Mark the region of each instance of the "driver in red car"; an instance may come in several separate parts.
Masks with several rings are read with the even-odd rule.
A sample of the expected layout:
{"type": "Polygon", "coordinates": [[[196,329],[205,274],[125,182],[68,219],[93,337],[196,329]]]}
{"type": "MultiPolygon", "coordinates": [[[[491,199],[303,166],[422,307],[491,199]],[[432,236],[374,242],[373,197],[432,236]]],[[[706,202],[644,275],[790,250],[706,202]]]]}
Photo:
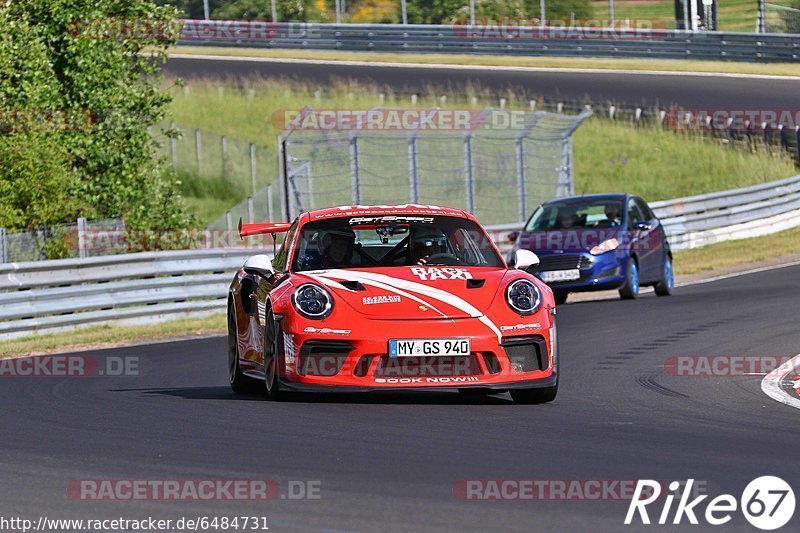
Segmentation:
{"type": "Polygon", "coordinates": [[[446,235],[440,231],[435,231],[428,229],[423,229],[415,232],[411,239],[411,244],[409,247],[410,254],[408,264],[414,264],[423,265],[427,264],[431,257],[441,254],[448,254],[447,239],[446,235]]]}
{"type": "Polygon", "coordinates": [[[353,267],[352,259],[355,242],[355,233],[351,228],[347,227],[324,232],[319,236],[317,244],[321,259],[319,269],[331,269],[353,267]]]}

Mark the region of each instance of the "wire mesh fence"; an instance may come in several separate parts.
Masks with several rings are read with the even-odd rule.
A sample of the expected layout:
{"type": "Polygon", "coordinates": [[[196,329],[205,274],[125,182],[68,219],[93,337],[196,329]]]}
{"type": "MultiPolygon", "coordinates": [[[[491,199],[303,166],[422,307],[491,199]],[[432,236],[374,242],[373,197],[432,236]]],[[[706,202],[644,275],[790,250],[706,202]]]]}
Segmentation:
{"type": "MultiPolygon", "coordinates": [[[[473,113],[464,128],[396,130],[387,129],[373,130],[364,128],[327,130],[303,129],[304,116],[310,116],[315,112],[307,108],[290,129],[281,135],[283,191],[290,218],[303,211],[339,205],[422,203],[460,208],[475,214],[484,224],[502,224],[524,220],[532,208],[550,198],[574,192],[571,134],[592,114],[588,109],[574,116],[543,111],[509,111],[489,109],[473,113]]],[[[388,110],[375,108],[366,113],[386,115],[388,110]]]]}
{"type": "MultiPolygon", "coordinates": [[[[795,34],[800,33],[800,3],[795,0],[785,1],[776,1],[774,3],[768,2],[759,3],[760,11],[759,18],[763,17],[763,31],[767,33],[786,33],[795,34]]],[[[756,31],[759,31],[758,22],[756,26],[756,31]]]]}
{"type": "Polygon", "coordinates": [[[171,122],[161,124],[151,132],[154,138],[160,145],[164,156],[173,170],[200,180],[220,181],[229,187],[241,198],[256,194],[258,190],[274,182],[277,165],[277,151],[273,148],[258,145],[254,143],[231,139],[226,136],[191,128],[185,128],[171,122]]]}
{"type": "Polygon", "coordinates": [[[10,231],[0,227],[0,263],[36,261],[50,259],[81,258],[118,254],[130,251],[123,219],[105,219],[88,221],[81,217],[75,223],[45,226],[39,229],[30,231],[10,231]]]}

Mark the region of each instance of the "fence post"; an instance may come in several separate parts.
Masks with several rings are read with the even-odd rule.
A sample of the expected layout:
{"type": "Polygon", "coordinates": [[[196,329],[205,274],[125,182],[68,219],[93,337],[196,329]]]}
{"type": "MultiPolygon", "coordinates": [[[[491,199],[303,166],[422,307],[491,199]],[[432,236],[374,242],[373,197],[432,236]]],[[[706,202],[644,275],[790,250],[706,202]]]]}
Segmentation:
{"type": "Polygon", "coordinates": [[[256,148],[255,144],[251,143],[250,146],[250,167],[251,175],[252,191],[252,195],[255,196],[257,191],[256,166],[256,148]]]}
{"type": "Polygon", "coordinates": [[[250,223],[254,223],[255,221],[254,204],[254,199],[251,195],[247,200],[248,214],[248,220],[250,223]]]}
{"type": "Polygon", "coordinates": [[[290,221],[290,209],[288,191],[288,176],[286,146],[287,139],[282,133],[279,137],[278,149],[279,151],[279,187],[281,211],[282,221],[290,221]]]}
{"type": "Polygon", "coordinates": [[[177,147],[177,139],[173,136],[174,134],[175,125],[174,121],[170,121],[170,134],[171,132],[170,140],[171,158],[171,162],[173,170],[177,170],[177,153],[176,155],[177,147]]]}
{"type": "Polygon", "coordinates": [[[227,137],[222,135],[221,139],[222,161],[222,174],[223,180],[227,181],[227,137]]]}
{"type": "Polygon", "coordinates": [[[574,173],[572,163],[572,140],[570,135],[562,143],[562,151],[561,164],[559,176],[559,181],[557,185],[556,196],[559,197],[574,195],[574,173]]]}
{"type": "Polygon", "coordinates": [[[88,254],[86,238],[86,218],[82,217],[77,219],[78,243],[78,254],[80,259],[86,258],[88,254]]]}
{"type": "Polygon", "coordinates": [[[313,171],[312,164],[311,160],[307,160],[305,163],[307,171],[308,193],[308,204],[311,211],[315,210],[314,190],[313,183],[313,171]]]}
{"type": "Polygon", "coordinates": [[[474,180],[472,158],[472,133],[467,133],[464,138],[464,161],[465,171],[466,193],[466,208],[467,212],[474,214],[475,209],[474,198],[474,180]]]}
{"type": "Polygon", "coordinates": [[[0,228],[0,263],[8,263],[8,254],[7,243],[6,228],[0,228]]]}
{"type": "Polygon", "coordinates": [[[202,163],[201,135],[201,134],[199,129],[195,129],[195,137],[196,159],[198,176],[201,173],[202,163]]]}
{"type": "Polygon", "coordinates": [[[351,188],[353,205],[358,205],[361,203],[360,190],[360,179],[359,156],[358,151],[357,134],[351,132],[350,139],[350,155],[351,177],[351,188]]]}
{"type": "Polygon", "coordinates": [[[268,221],[273,222],[274,220],[273,215],[274,211],[273,210],[273,193],[272,184],[269,184],[267,187],[268,206],[267,204],[268,212],[268,221]]]}
{"type": "Polygon", "coordinates": [[[516,140],[516,170],[518,193],[518,212],[519,216],[518,220],[522,222],[526,219],[525,178],[524,143],[524,137],[518,136],[516,140]]]}
{"type": "Polygon", "coordinates": [[[416,134],[412,133],[408,139],[408,166],[409,178],[410,196],[409,194],[410,203],[419,203],[418,184],[417,151],[416,138],[416,134]]]}

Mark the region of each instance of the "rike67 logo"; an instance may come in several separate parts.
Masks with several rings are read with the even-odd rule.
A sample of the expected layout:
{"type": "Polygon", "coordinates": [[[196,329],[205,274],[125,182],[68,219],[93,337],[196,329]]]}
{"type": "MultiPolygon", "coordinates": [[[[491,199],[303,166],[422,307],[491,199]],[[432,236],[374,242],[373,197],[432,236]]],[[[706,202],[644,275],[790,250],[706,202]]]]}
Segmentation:
{"type": "MultiPolygon", "coordinates": [[[[739,501],[731,494],[722,494],[706,502],[707,495],[700,495],[690,500],[694,479],[690,479],[684,484],[675,480],[670,483],[659,514],[652,517],[660,526],[669,523],[676,525],[681,524],[684,517],[690,524],[699,525],[698,516],[704,518],[706,523],[716,526],[728,523],[739,508],[750,525],[762,530],[775,530],[787,524],[792,518],[795,508],[795,496],[791,486],[782,479],[774,476],[762,476],[751,481],[744,490],[739,501]],[[678,502],[673,512],[673,503],[677,498],[678,502]]],[[[624,523],[629,526],[638,518],[642,524],[651,524],[651,517],[648,513],[648,506],[658,501],[649,511],[656,511],[662,495],[662,488],[660,482],[653,480],[638,480],[624,523]]]]}

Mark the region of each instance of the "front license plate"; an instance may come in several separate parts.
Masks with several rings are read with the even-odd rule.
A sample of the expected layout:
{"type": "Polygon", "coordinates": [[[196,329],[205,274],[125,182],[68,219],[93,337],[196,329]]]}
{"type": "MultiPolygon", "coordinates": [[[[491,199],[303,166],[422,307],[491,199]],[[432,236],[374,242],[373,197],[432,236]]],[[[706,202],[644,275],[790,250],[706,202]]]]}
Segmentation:
{"type": "Polygon", "coordinates": [[[542,281],[547,282],[569,281],[576,280],[580,278],[580,269],[572,269],[570,270],[546,271],[541,273],[541,277],[542,281]]]}
{"type": "Polygon", "coordinates": [[[466,356],[470,354],[470,339],[394,339],[389,341],[389,357],[404,357],[409,356],[413,357],[436,356],[466,356]]]}

